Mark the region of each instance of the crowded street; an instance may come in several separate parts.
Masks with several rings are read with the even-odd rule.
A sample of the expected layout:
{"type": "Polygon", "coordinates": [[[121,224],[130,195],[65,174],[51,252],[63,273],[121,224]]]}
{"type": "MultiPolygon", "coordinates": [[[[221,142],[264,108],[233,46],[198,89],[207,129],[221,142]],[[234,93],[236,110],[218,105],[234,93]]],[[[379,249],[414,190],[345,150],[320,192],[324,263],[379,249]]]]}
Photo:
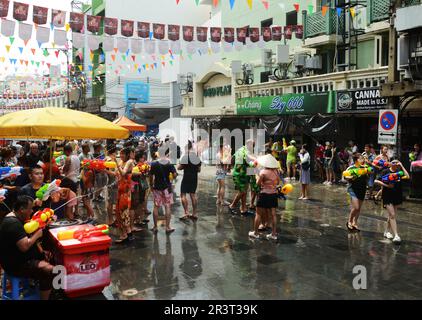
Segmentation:
{"type": "MultiPolygon", "coordinates": [[[[252,299],[256,300],[267,299],[421,299],[422,283],[419,274],[422,261],[422,217],[418,210],[420,203],[407,203],[400,210],[398,219],[405,244],[394,246],[382,236],[385,218],[380,207],[372,202],[366,203],[361,218],[362,233],[349,235],[343,226],[348,209],[345,187],[339,186],[328,187],[321,185],[313,186],[311,200],[304,202],[297,200],[297,191],[281,204],[277,214],[279,221],[279,237],[276,243],[265,240],[251,240],[247,235],[254,218],[228,214],[227,206],[216,206],[215,190],[217,186],[212,179],[214,168],[206,167],[200,177],[198,188],[199,218],[195,223],[177,221],[184,212],[179,202],[174,205],[175,231],[170,237],[161,232],[156,237],[149,231],[138,232],[134,241],[126,247],[112,247],[110,254],[112,269],[112,284],[102,292],[107,299],[226,299],[233,300],[252,299]],[[362,265],[368,268],[368,290],[355,291],[351,285],[353,275],[351,271],[353,265],[362,265]]],[[[102,204],[97,205],[100,222],[104,219],[102,204]]],[[[234,189],[230,185],[228,198],[232,197],[234,189]]]]}

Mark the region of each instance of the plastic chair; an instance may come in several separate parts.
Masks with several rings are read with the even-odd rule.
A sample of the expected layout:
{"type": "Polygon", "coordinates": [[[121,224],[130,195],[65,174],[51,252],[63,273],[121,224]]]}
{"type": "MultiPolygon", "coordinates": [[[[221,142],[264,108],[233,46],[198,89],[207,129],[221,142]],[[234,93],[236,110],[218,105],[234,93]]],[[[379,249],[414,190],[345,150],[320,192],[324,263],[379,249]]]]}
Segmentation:
{"type": "Polygon", "coordinates": [[[2,300],[40,300],[39,291],[38,287],[32,288],[30,287],[28,278],[21,278],[9,275],[4,271],[2,282],[2,300]],[[10,283],[10,287],[7,286],[8,282],[10,283]]]}

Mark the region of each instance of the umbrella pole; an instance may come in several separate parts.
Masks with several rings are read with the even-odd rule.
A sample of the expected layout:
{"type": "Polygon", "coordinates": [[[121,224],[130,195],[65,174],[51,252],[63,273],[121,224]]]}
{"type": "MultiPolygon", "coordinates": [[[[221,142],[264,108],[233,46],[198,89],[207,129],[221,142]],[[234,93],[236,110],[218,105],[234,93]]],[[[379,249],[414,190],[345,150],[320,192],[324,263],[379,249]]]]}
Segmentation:
{"type": "Polygon", "coordinates": [[[52,180],[52,166],[53,150],[53,145],[54,147],[53,139],[51,139],[50,142],[50,153],[49,162],[50,160],[49,169],[49,182],[53,181],[52,180]]]}

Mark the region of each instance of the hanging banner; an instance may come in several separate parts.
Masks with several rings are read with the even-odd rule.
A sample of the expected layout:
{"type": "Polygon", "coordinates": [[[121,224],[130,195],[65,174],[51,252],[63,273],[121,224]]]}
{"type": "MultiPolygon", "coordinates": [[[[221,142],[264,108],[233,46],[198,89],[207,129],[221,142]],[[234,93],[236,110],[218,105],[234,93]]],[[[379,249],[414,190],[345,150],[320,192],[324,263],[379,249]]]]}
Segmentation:
{"type": "Polygon", "coordinates": [[[337,91],[337,112],[342,113],[352,113],[359,112],[376,111],[387,107],[388,99],[386,98],[382,98],[380,92],[380,88],[369,88],[367,89],[360,89],[344,91],[337,91]]]}
{"type": "Polygon", "coordinates": [[[249,35],[250,41],[254,43],[259,41],[260,37],[259,36],[259,28],[255,27],[249,29],[249,35]]]}
{"type": "Polygon", "coordinates": [[[61,10],[52,9],[52,25],[53,23],[54,27],[63,28],[65,24],[66,14],[66,12],[61,10]]]}
{"type": "Polygon", "coordinates": [[[13,20],[9,20],[3,19],[1,21],[1,34],[5,36],[6,37],[10,37],[14,35],[15,29],[15,23],[17,23],[13,20]]]}
{"type": "Polygon", "coordinates": [[[139,39],[131,39],[131,50],[134,54],[138,54],[141,53],[142,49],[142,41],[139,39]]]}
{"type": "Polygon", "coordinates": [[[57,29],[55,30],[54,31],[54,43],[59,46],[64,46],[67,42],[66,31],[57,29]]]}
{"type": "Polygon", "coordinates": [[[284,37],[287,41],[288,40],[292,39],[292,26],[285,26],[284,29],[284,37]]]}
{"type": "Polygon", "coordinates": [[[94,51],[98,49],[101,42],[101,40],[99,36],[93,35],[87,35],[86,38],[87,36],[88,47],[89,49],[94,51]]]}
{"type": "Polygon", "coordinates": [[[270,27],[264,27],[262,28],[262,32],[263,40],[266,42],[271,41],[272,38],[271,29],[270,27]]]}
{"type": "Polygon", "coordinates": [[[211,27],[210,31],[211,33],[211,41],[215,43],[217,43],[221,42],[221,28],[217,27],[211,27]]]}
{"type": "Polygon", "coordinates": [[[31,24],[20,23],[19,26],[19,36],[23,41],[27,41],[31,39],[32,35],[32,31],[33,27],[31,24]]]}
{"type": "Polygon", "coordinates": [[[280,26],[276,26],[272,27],[272,40],[275,41],[281,41],[282,39],[282,27],[280,26]]]}
{"type": "Polygon", "coordinates": [[[172,41],[178,41],[180,38],[180,26],[178,25],[168,25],[167,33],[168,35],[168,39],[172,41]]]}
{"type": "Polygon", "coordinates": [[[183,37],[184,41],[191,42],[193,41],[194,26],[183,26],[183,37]]]}
{"type": "Polygon", "coordinates": [[[229,43],[233,43],[234,41],[234,28],[224,28],[224,38],[225,42],[229,43]]]}
{"type": "Polygon", "coordinates": [[[209,39],[207,39],[208,35],[208,27],[197,27],[196,30],[197,36],[197,40],[200,42],[205,42],[209,39]]]}
{"type": "Polygon", "coordinates": [[[121,20],[121,35],[125,36],[126,37],[132,37],[134,32],[134,21],[130,20],[121,20]]]}
{"type": "Polygon", "coordinates": [[[24,3],[16,2],[14,2],[13,14],[13,18],[18,21],[26,21],[28,16],[29,5],[24,3]]]}
{"type": "Polygon", "coordinates": [[[164,24],[160,24],[154,23],[153,26],[153,37],[158,40],[163,40],[165,36],[165,26],[164,24]]]}
{"type": "Polygon", "coordinates": [[[103,49],[105,52],[109,52],[113,51],[114,47],[115,47],[114,42],[115,38],[114,37],[110,37],[106,36],[103,39],[103,49]]]}
{"type": "Polygon", "coordinates": [[[49,42],[50,34],[50,28],[42,27],[38,26],[37,30],[36,31],[36,39],[38,43],[45,43],[49,42]]]}
{"type": "Polygon", "coordinates": [[[150,23],[146,22],[139,22],[137,23],[138,31],[138,37],[146,39],[150,37],[150,23]]]}
{"type": "Polygon", "coordinates": [[[334,113],[335,109],[334,100],[335,92],[315,92],[317,93],[288,94],[277,96],[254,97],[237,99],[236,105],[237,111],[237,115],[287,115],[292,114],[299,115],[326,114],[334,113]]]}
{"type": "Polygon", "coordinates": [[[9,8],[9,0],[0,0],[0,17],[7,17],[9,8]]]}
{"type": "Polygon", "coordinates": [[[245,43],[246,39],[247,32],[246,27],[241,27],[243,28],[237,28],[237,41],[243,43],[245,43]]]}
{"type": "Polygon", "coordinates": [[[43,25],[47,23],[48,12],[48,8],[37,6],[33,6],[33,21],[34,23],[39,25],[43,25]]]}
{"type": "Polygon", "coordinates": [[[73,32],[77,32],[81,33],[84,27],[84,14],[81,13],[71,12],[70,15],[69,23],[70,27],[73,32]]]}
{"type": "Polygon", "coordinates": [[[84,34],[74,32],[73,34],[72,32],[72,39],[73,47],[78,48],[78,49],[81,48],[85,47],[85,38],[84,34]]]}
{"type": "Polygon", "coordinates": [[[87,18],[87,30],[92,33],[99,33],[100,29],[101,21],[101,16],[96,16],[88,15],[87,18]]]}
{"type": "Polygon", "coordinates": [[[126,53],[129,47],[129,39],[123,38],[117,38],[117,47],[120,53],[126,53]]]}
{"type": "Polygon", "coordinates": [[[303,25],[297,25],[295,29],[295,35],[296,39],[303,39],[303,25]]]}
{"type": "Polygon", "coordinates": [[[104,32],[109,35],[115,35],[117,34],[118,24],[118,19],[114,18],[109,18],[105,17],[104,20],[104,32]]]}

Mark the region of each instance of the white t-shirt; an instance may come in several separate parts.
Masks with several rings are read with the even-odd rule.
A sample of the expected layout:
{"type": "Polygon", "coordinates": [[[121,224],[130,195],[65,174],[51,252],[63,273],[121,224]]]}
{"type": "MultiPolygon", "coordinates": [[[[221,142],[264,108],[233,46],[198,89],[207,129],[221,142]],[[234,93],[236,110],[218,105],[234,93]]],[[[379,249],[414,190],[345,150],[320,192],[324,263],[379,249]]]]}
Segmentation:
{"type": "Polygon", "coordinates": [[[76,183],[78,182],[78,178],[80,171],[80,162],[79,157],[75,155],[71,155],[70,158],[71,163],[69,169],[68,173],[65,175],[74,182],[76,183]]]}

